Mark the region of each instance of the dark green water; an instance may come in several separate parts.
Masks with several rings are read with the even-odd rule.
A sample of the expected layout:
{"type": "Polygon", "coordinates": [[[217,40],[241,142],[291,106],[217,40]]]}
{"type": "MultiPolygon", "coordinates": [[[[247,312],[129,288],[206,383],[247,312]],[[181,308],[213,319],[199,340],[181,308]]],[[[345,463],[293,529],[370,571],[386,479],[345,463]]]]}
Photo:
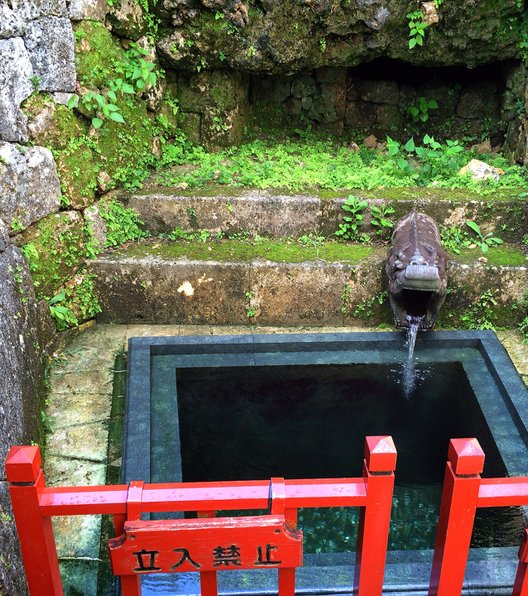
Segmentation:
{"type": "MultiPolygon", "coordinates": [[[[433,548],[444,469],[449,439],[459,437],[477,437],[486,453],[485,476],[505,476],[506,470],[461,364],[454,362],[418,365],[418,384],[411,397],[407,400],[401,386],[401,370],[394,370],[394,365],[331,365],[209,368],[183,368],[176,371],[183,473],[183,481],[246,480],[281,476],[289,478],[361,476],[364,436],[391,434],[398,449],[398,458],[390,544],[391,549],[433,548]]],[[[339,552],[353,549],[356,541],[358,508],[300,510],[300,525],[305,532],[305,552],[339,552]]],[[[498,546],[517,545],[524,527],[523,517],[516,508],[479,511],[472,546],[498,546]]]]}

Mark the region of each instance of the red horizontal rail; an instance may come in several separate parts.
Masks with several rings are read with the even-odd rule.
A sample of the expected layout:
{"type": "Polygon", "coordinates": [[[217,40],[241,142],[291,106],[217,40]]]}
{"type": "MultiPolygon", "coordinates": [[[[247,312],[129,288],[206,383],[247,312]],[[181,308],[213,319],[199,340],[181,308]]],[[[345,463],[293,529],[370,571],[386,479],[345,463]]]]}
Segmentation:
{"type": "MultiPolygon", "coordinates": [[[[194,511],[264,509],[268,508],[270,503],[270,480],[242,482],[238,481],[201,484],[202,483],[145,484],[142,494],[141,506],[143,512],[194,511]]],[[[40,514],[47,516],[98,514],[125,514],[128,492],[128,485],[109,486],[51,487],[43,488],[39,495],[40,514]]],[[[294,508],[353,506],[365,506],[367,497],[366,482],[364,478],[345,478],[339,479],[285,480],[285,507],[294,508]]]]}
{"type": "Polygon", "coordinates": [[[477,507],[495,507],[528,505],[528,477],[516,477],[514,478],[493,478],[481,479],[478,495],[477,507]]]}

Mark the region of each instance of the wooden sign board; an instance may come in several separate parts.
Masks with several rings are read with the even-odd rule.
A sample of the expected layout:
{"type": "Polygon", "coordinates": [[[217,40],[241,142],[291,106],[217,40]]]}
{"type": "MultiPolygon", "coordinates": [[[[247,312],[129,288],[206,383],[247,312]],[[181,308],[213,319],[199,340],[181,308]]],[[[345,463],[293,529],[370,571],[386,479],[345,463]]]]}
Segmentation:
{"type": "Polygon", "coordinates": [[[149,573],[194,572],[242,569],[291,568],[302,566],[302,532],[288,527],[282,514],[269,516],[149,521],[137,521],[125,522],[125,534],[108,542],[113,575],[128,575],[149,573]]]}

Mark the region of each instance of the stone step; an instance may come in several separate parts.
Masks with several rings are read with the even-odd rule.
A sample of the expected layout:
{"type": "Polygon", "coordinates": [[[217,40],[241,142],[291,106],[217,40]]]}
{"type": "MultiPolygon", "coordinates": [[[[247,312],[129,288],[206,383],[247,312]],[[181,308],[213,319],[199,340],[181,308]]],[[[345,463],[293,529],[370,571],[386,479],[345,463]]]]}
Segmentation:
{"type": "MultiPolygon", "coordinates": [[[[305,258],[296,254],[292,255],[285,249],[282,258],[271,244],[268,251],[249,243],[238,242],[239,251],[229,249],[229,242],[209,242],[197,247],[197,243],[167,242],[157,240],[138,244],[100,256],[88,265],[96,277],[96,292],[103,308],[99,320],[106,323],[197,324],[227,324],[258,323],[264,325],[361,325],[372,326],[391,323],[392,319],[387,297],[385,274],[386,247],[376,246],[328,244],[308,250],[305,258]]],[[[515,326],[525,315],[525,308],[518,307],[528,286],[528,268],[524,266],[500,266],[478,261],[480,251],[472,257],[452,261],[449,273],[449,291],[439,323],[447,326],[472,327],[489,323],[498,326],[515,326]]]]}
{"type": "MultiPolygon", "coordinates": [[[[165,188],[124,195],[120,197],[139,214],[151,234],[166,233],[177,227],[188,230],[208,230],[212,232],[222,232],[228,235],[246,232],[273,237],[298,237],[311,233],[330,237],[337,229],[345,212],[340,208],[349,194],[367,200],[372,206],[389,202],[396,212],[388,217],[394,222],[415,207],[433,217],[440,226],[457,226],[467,230],[465,225],[468,220],[476,221],[484,233],[491,231],[507,242],[520,242],[528,229],[528,202],[515,191],[500,191],[493,195],[482,196],[473,191],[436,188],[393,188],[368,191],[350,190],[339,192],[325,191],[318,194],[288,194],[276,191],[239,189],[226,186],[194,191],[181,191],[165,188]]],[[[365,210],[365,232],[373,233],[370,211],[365,210]]]]}

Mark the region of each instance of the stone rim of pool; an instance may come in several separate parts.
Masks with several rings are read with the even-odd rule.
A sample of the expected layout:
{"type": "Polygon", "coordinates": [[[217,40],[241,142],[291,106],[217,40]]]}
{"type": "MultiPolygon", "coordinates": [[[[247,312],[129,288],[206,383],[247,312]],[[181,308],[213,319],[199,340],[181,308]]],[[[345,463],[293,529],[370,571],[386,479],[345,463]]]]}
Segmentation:
{"type": "MultiPolygon", "coordinates": [[[[373,332],[369,333],[332,333],[226,336],[152,337],[133,338],[129,339],[129,366],[122,475],[125,482],[136,479],[150,480],[150,419],[151,355],[172,355],[181,367],[219,366],[250,366],[269,363],[280,354],[287,354],[288,363],[309,364],[321,353],[350,358],[355,362],[400,362],[405,355],[404,334],[397,332],[373,332]],[[359,356],[359,349],[369,356],[359,356]]],[[[501,398],[501,406],[511,419],[507,428],[497,428],[493,403],[483,404],[478,398],[509,475],[527,474],[518,462],[527,461],[528,415],[522,408],[527,404],[528,392],[503,347],[492,331],[440,331],[420,334],[417,343],[417,358],[438,347],[454,355],[451,360],[464,361],[464,349],[476,350],[501,398]]],[[[464,587],[473,594],[511,593],[517,562],[517,547],[499,547],[471,549],[464,587]]],[[[352,589],[354,554],[349,553],[305,555],[305,567],[298,569],[298,593],[314,594],[345,593],[352,589]]],[[[417,593],[427,591],[432,550],[416,551],[389,551],[384,592],[417,593]]],[[[268,594],[276,590],[276,572],[232,572],[219,574],[219,586],[221,594],[268,594]]],[[[199,581],[195,574],[174,574],[170,576],[146,576],[142,578],[144,594],[199,594],[199,581]]],[[[466,372],[472,385],[479,384],[478,371],[469,363],[466,372]]]]}

